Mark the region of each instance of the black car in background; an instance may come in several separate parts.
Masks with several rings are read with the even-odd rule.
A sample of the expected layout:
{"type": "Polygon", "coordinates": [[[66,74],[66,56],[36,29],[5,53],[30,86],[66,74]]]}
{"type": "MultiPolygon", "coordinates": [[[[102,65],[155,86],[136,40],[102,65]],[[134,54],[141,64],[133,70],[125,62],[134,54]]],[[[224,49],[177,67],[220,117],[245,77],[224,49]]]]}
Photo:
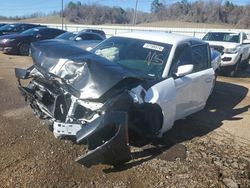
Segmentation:
{"type": "Polygon", "coordinates": [[[16,33],[20,33],[29,29],[36,27],[47,27],[45,26],[44,26],[36,24],[20,23],[15,23],[11,24],[7,24],[1,27],[0,28],[0,36],[5,35],[13,34],[16,33]]]}
{"type": "Polygon", "coordinates": [[[105,39],[106,37],[106,35],[104,31],[95,29],[85,29],[80,32],[89,32],[96,33],[104,37],[105,39]]]}
{"type": "Polygon", "coordinates": [[[51,40],[56,41],[64,44],[68,44],[79,47],[79,48],[86,49],[90,47],[92,48],[96,46],[101,42],[106,39],[106,38],[101,35],[97,33],[91,32],[87,32],[83,30],[77,33],[75,32],[66,32],[63,34],[59,36],[54,39],[51,40]]]}
{"type": "Polygon", "coordinates": [[[0,23],[0,27],[4,26],[5,25],[7,24],[5,23],[0,23]]]}
{"type": "Polygon", "coordinates": [[[76,35],[77,37],[78,32],[66,32],[56,37],[56,39],[68,40],[72,40],[76,35]]]}
{"type": "Polygon", "coordinates": [[[66,32],[61,35],[55,38],[59,39],[68,40],[73,40],[78,37],[82,37],[81,38],[86,40],[88,38],[88,40],[101,40],[106,39],[106,35],[104,31],[95,29],[84,29],[78,32],[66,32]],[[87,32],[88,33],[90,33],[90,36],[89,34],[87,38],[86,36],[87,32]],[[85,35],[85,37],[82,36],[85,35]]]}
{"type": "Polygon", "coordinates": [[[30,44],[33,42],[41,40],[50,39],[54,38],[66,31],[58,29],[53,28],[41,27],[36,27],[23,32],[19,34],[14,34],[10,35],[0,36],[0,50],[1,50],[5,53],[12,53],[24,55],[29,55],[30,44]]]}

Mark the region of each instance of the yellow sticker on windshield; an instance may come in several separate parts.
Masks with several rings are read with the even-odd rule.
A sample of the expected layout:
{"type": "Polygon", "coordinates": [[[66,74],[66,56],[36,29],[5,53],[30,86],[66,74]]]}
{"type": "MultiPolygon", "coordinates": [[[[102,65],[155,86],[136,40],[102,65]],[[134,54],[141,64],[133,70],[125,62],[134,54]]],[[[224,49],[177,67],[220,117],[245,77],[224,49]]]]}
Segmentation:
{"type": "Polygon", "coordinates": [[[164,47],[157,45],[146,43],[143,45],[143,49],[144,48],[150,49],[162,52],[164,49],[164,47]]]}

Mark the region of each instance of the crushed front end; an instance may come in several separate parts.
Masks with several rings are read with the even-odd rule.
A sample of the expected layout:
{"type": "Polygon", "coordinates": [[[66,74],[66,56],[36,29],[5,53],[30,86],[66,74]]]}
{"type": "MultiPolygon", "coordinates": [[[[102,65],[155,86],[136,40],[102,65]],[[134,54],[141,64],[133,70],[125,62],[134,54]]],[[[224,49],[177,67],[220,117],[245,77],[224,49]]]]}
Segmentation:
{"type": "Polygon", "coordinates": [[[114,165],[129,161],[131,157],[130,155],[128,131],[128,111],[133,104],[133,100],[126,87],[133,87],[138,84],[139,80],[134,75],[114,66],[107,61],[94,55],[89,52],[71,46],[59,44],[51,45],[50,42],[41,45],[32,45],[32,56],[34,65],[27,69],[16,68],[15,72],[19,85],[18,87],[21,93],[28,102],[33,110],[34,114],[46,124],[56,137],[73,139],[77,144],[88,144],[88,152],[82,156],[78,157],[76,161],[88,167],[94,164],[100,163],[114,165]],[[25,85],[28,82],[23,80],[29,80],[29,84],[25,85]],[[66,52],[62,55],[62,49],[66,52]],[[104,61],[100,66],[100,61],[104,61]]]}
{"type": "Polygon", "coordinates": [[[71,138],[79,144],[88,144],[88,153],[75,159],[80,163],[88,167],[94,164],[100,163],[113,165],[130,160],[130,155],[128,135],[128,115],[126,112],[126,108],[128,108],[131,103],[131,98],[125,93],[119,95],[115,98],[104,103],[88,100],[82,100],[69,93],[58,80],[58,78],[45,79],[35,74],[41,74],[33,67],[26,70],[22,69],[17,69],[15,70],[19,85],[18,87],[22,94],[29,103],[35,115],[40,119],[45,122],[56,137],[71,138]],[[31,79],[30,83],[26,86],[22,85],[21,81],[26,79],[31,79]],[[117,104],[120,100],[124,101],[124,104],[117,104]]]}

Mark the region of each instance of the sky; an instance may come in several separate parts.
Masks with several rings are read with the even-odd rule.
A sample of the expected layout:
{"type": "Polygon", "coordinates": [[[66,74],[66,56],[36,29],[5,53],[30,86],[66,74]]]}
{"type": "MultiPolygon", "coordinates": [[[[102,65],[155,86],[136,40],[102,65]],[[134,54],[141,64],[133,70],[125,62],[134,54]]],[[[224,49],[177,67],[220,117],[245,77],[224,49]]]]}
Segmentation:
{"type": "MultiPolygon", "coordinates": [[[[58,11],[61,10],[61,6],[62,0],[0,0],[0,15],[5,16],[19,16],[28,15],[37,12],[50,13],[54,11],[58,11]]],[[[136,0],[79,0],[80,2],[85,3],[97,3],[110,6],[119,6],[125,9],[128,8],[134,8],[136,0]]],[[[138,0],[138,10],[149,12],[151,3],[154,0],[138,0]]],[[[233,3],[241,5],[248,4],[250,4],[250,0],[231,0],[233,3]]],[[[161,0],[167,3],[173,3],[179,1],[177,0],[161,0]]],[[[77,2],[77,0],[63,0],[65,6],[69,1],[77,2]]],[[[193,0],[188,0],[191,1],[195,1],[193,0]]]]}

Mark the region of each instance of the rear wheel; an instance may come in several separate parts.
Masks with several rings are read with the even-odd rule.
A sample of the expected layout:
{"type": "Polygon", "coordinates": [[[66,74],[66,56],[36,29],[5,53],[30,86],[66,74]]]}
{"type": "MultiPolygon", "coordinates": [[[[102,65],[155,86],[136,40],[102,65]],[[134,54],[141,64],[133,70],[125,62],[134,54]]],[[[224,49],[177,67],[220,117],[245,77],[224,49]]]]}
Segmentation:
{"type": "Polygon", "coordinates": [[[234,77],[239,69],[240,68],[241,58],[242,57],[240,57],[236,64],[233,66],[229,73],[230,76],[234,77]]]}
{"type": "Polygon", "coordinates": [[[244,70],[246,70],[248,66],[250,59],[250,54],[249,56],[246,60],[245,59],[243,63],[242,61],[242,65],[241,68],[244,70]]]}
{"type": "Polygon", "coordinates": [[[209,99],[214,90],[217,78],[218,74],[216,70],[215,74],[215,78],[214,78],[212,87],[211,91],[209,95],[209,99]]]}
{"type": "Polygon", "coordinates": [[[30,45],[28,43],[24,43],[19,46],[19,51],[21,55],[25,55],[25,56],[29,55],[30,47],[30,45]]]}

